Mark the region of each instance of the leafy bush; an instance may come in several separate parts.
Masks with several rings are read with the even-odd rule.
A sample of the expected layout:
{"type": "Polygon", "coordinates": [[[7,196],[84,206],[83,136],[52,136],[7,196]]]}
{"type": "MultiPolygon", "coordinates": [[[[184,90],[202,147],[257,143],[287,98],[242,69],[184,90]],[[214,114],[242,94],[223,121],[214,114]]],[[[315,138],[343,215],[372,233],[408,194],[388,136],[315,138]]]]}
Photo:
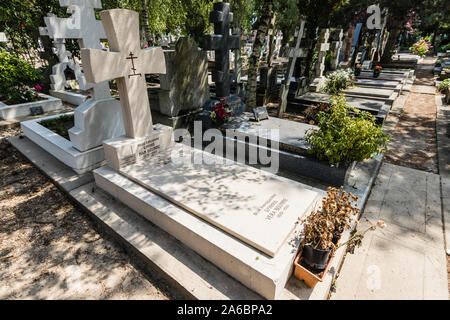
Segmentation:
{"type": "Polygon", "coordinates": [[[443,45],[439,47],[438,52],[445,53],[446,53],[447,50],[450,50],[450,43],[445,44],[447,45],[443,45]]]}
{"type": "Polygon", "coordinates": [[[448,79],[446,79],[441,82],[438,88],[439,92],[444,93],[446,93],[450,91],[450,78],[448,79]]]}
{"type": "Polygon", "coordinates": [[[376,124],[375,119],[371,114],[354,109],[347,105],[344,95],[332,97],[330,101],[330,111],[327,113],[319,113],[319,120],[318,124],[319,130],[312,130],[307,133],[306,141],[312,146],[308,151],[313,154],[320,160],[327,160],[330,164],[345,163],[349,163],[355,161],[362,161],[370,158],[375,154],[379,154],[385,151],[390,137],[384,133],[381,127],[376,124]],[[355,113],[353,116],[352,111],[355,113]]]}
{"type": "Polygon", "coordinates": [[[38,93],[40,86],[29,88],[41,79],[41,77],[33,66],[22,60],[18,57],[11,54],[5,51],[0,50],[0,100],[6,100],[6,104],[15,104],[35,101],[39,99],[38,93]]]}
{"type": "Polygon", "coordinates": [[[338,70],[328,75],[324,91],[331,94],[337,94],[343,90],[346,89],[353,84],[354,80],[354,76],[350,70],[338,70]]]}

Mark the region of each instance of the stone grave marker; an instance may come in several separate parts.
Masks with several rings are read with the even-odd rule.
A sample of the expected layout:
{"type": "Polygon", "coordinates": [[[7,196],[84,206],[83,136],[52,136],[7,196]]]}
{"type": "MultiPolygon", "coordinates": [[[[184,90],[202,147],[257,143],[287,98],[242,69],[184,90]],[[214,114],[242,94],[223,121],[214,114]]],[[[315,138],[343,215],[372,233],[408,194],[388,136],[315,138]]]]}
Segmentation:
{"type": "Polygon", "coordinates": [[[233,79],[233,76],[230,72],[230,50],[236,49],[240,48],[240,36],[230,35],[230,25],[233,21],[233,13],[230,12],[230,3],[220,2],[218,3],[214,3],[213,10],[210,14],[210,22],[214,24],[214,34],[205,36],[205,41],[204,50],[215,50],[215,68],[213,74],[213,80],[216,84],[216,97],[226,97],[230,95],[231,83],[233,79]]]}
{"type": "Polygon", "coordinates": [[[154,47],[147,49],[141,49],[139,35],[139,18],[138,13],[130,10],[115,9],[101,12],[100,14],[110,46],[110,52],[93,49],[82,49],[81,51],[86,77],[91,83],[99,83],[109,80],[115,79],[117,83],[121,99],[120,99],[126,136],[104,141],[104,146],[106,159],[112,167],[119,169],[123,166],[132,164],[152,156],[155,151],[166,149],[170,146],[172,129],[163,125],[153,126],[145,76],[147,74],[166,74],[166,65],[163,50],[159,47],[154,47]]]}
{"type": "MultiPolygon", "coordinates": [[[[69,130],[70,139],[74,148],[82,152],[95,148],[101,145],[104,140],[121,135],[124,131],[121,111],[119,102],[111,97],[109,85],[107,81],[95,84],[80,84],[86,88],[90,88],[92,99],[88,99],[76,109],[74,113],[75,119],[75,127],[69,130]]],[[[102,9],[101,0],[60,0],[61,7],[68,7],[68,12],[72,14],[70,18],[59,18],[53,15],[48,16],[44,18],[49,37],[53,39],[78,39],[81,48],[85,48],[102,49],[100,40],[107,38],[101,22],[95,18],[95,9],[102,9]]]]}
{"type": "Polygon", "coordinates": [[[281,117],[286,110],[287,104],[287,100],[291,81],[293,76],[296,63],[297,57],[301,56],[302,52],[300,47],[304,32],[305,22],[304,20],[300,20],[300,27],[296,31],[294,40],[295,46],[292,51],[290,49],[288,54],[289,60],[286,71],[285,80],[281,86],[280,95],[280,99],[279,116],[281,117]]]}
{"type": "Polygon", "coordinates": [[[325,82],[325,78],[323,75],[325,68],[325,62],[326,52],[330,49],[330,45],[328,41],[330,34],[329,29],[322,29],[319,36],[318,42],[316,46],[316,50],[318,51],[318,59],[316,63],[315,70],[315,78],[313,82],[310,86],[310,91],[317,92],[324,86],[325,82]]]}
{"type": "Polygon", "coordinates": [[[160,76],[161,80],[161,91],[158,93],[159,97],[159,110],[161,114],[171,117],[179,116],[183,112],[187,112],[201,109],[205,103],[210,97],[208,81],[208,60],[205,52],[199,49],[196,42],[191,38],[183,37],[178,40],[175,51],[165,51],[166,70],[166,74],[160,76]]]}
{"type": "Polygon", "coordinates": [[[338,68],[341,51],[343,44],[343,38],[344,36],[343,29],[335,29],[332,36],[333,41],[332,44],[333,55],[331,63],[331,66],[332,70],[336,70],[338,68]]]}
{"type": "Polygon", "coordinates": [[[0,32],[0,42],[7,42],[8,40],[4,32],[0,32]]]}

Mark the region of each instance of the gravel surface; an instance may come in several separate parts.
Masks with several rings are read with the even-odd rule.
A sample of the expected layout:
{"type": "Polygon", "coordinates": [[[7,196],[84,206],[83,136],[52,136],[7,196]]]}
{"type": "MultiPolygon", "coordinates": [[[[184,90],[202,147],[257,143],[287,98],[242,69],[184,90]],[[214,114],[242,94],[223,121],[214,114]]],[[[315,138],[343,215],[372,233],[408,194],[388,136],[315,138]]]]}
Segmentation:
{"type": "Polygon", "coordinates": [[[19,134],[19,129],[5,129],[0,132],[0,299],[140,299],[163,300],[176,297],[170,293],[169,287],[161,280],[155,279],[150,275],[145,275],[133,266],[127,253],[108,236],[97,232],[92,221],[78,208],[37,169],[32,165],[6,141],[6,137],[19,134]]]}

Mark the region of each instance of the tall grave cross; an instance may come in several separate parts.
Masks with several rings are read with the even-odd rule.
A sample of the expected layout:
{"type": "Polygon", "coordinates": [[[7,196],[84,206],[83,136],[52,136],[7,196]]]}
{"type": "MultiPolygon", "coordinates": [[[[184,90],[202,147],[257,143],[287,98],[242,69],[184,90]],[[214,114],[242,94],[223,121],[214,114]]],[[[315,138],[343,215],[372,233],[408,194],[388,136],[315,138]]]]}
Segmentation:
{"type": "Polygon", "coordinates": [[[289,51],[288,56],[289,56],[289,60],[287,68],[284,82],[281,87],[281,94],[280,92],[281,100],[279,110],[279,116],[281,117],[286,110],[287,104],[287,100],[291,81],[293,76],[296,63],[297,59],[302,53],[300,47],[304,32],[305,22],[304,20],[300,20],[300,28],[296,30],[295,37],[294,42],[295,40],[295,45],[294,49],[289,51]]]}
{"type": "Polygon", "coordinates": [[[213,73],[213,80],[216,84],[216,97],[225,97],[230,95],[230,89],[233,76],[230,72],[230,50],[240,48],[240,36],[230,35],[230,25],[233,20],[233,13],[230,12],[230,3],[221,2],[219,3],[214,3],[213,8],[214,9],[210,14],[210,22],[214,24],[214,34],[205,36],[205,41],[204,50],[215,50],[215,69],[213,73]]]}
{"type": "Polygon", "coordinates": [[[311,85],[310,85],[309,89],[314,92],[318,92],[322,89],[325,84],[325,78],[323,75],[325,68],[325,63],[326,53],[330,48],[330,44],[328,41],[330,34],[329,29],[322,29],[319,35],[319,38],[316,45],[316,51],[318,51],[318,57],[315,68],[315,78],[311,85]]]}
{"type": "MultiPolygon", "coordinates": [[[[60,0],[60,7],[68,7],[68,12],[72,14],[70,18],[59,18],[53,15],[50,15],[44,18],[48,34],[51,39],[78,39],[81,48],[102,49],[100,39],[106,39],[106,35],[101,21],[96,19],[95,13],[95,9],[102,9],[101,0],[60,0]]],[[[108,83],[106,82],[94,86],[92,95],[94,99],[101,99],[110,98],[110,93],[108,83]]]]}
{"type": "Polygon", "coordinates": [[[152,119],[146,84],[145,74],[166,74],[165,58],[162,48],[158,47],[143,50],[140,45],[139,30],[139,16],[137,12],[121,9],[114,9],[100,12],[100,14],[108,40],[111,52],[92,49],[82,49],[81,53],[86,77],[89,82],[96,83],[116,79],[119,91],[126,135],[131,138],[145,137],[153,131],[152,119]]]}
{"type": "Polygon", "coordinates": [[[338,68],[339,64],[340,54],[343,44],[343,38],[344,36],[343,29],[335,29],[333,33],[333,37],[332,35],[333,40],[332,44],[333,54],[332,58],[331,65],[332,70],[336,70],[338,68]]]}
{"type": "Polygon", "coordinates": [[[316,48],[318,52],[318,58],[315,70],[315,75],[317,78],[321,78],[325,69],[325,63],[326,53],[330,48],[330,43],[328,43],[328,41],[330,34],[329,29],[322,29],[320,33],[318,42],[316,48]]]}

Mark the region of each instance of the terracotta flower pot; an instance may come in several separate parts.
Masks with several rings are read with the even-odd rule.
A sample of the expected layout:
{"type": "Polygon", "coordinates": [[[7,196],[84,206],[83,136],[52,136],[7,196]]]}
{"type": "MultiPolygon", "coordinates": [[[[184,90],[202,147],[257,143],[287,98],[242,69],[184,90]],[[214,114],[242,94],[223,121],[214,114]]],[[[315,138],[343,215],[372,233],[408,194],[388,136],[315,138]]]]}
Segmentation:
{"type": "Polygon", "coordinates": [[[297,279],[302,280],[305,282],[308,287],[312,288],[316,287],[315,286],[318,282],[322,282],[330,267],[334,256],[331,256],[326,267],[324,271],[317,275],[313,273],[304,267],[300,264],[302,256],[303,250],[301,250],[296,258],[294,262],[294,274],[297,279]]]}

